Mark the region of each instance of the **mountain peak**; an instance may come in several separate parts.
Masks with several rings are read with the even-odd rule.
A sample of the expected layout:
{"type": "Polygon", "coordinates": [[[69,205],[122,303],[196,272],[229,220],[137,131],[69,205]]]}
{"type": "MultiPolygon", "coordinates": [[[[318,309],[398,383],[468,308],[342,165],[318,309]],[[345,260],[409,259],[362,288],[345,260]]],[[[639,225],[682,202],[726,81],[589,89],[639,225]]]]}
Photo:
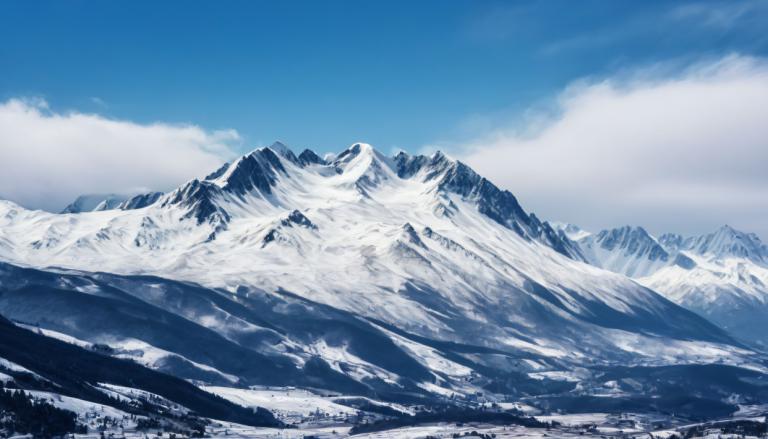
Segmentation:
{"type": "MultiPolygon", "coordinates": [[[[279,152],[277,152],[270,147],[258,149],[240,158],[234,162],[214,180],[218,184],[226,190],[241,196],[254,189],[258,189],[263,193],[269,194],[279,173],[287,173],[278,156],[279,152]]],[[[282,151],[297,160],[290,150],[282,150],[282,151]]]]}
{"type": "Polygon", "coordinates": [[[60,213],[79,213],[93,211],[101,211],[115,209],[122,203],[128,199],[129,196],[111,193],[109,194],[86,194],[78,196],[75,200],[64,208],[60,213]]]}
{"type": "Polygon", "coordinates": [[[758,236],[752,233],[745,233],[725,224],[713,232],[696,237],[692,237],[685,240],[682,247],[703,256],[711,256],[719,259],[731,257],[746,258],[758,263],[768,264],[768,246],[762,243],[758,236]]]}
{"type": "Polygon", "coordinates": [[[614,229],[604,230],[598,233],[596,239],[602,247],[608,250],[612,250],[616,247],[622,248],[629,253],[634,253],[641,246],[658,246],[663,252],[663,250],[654,237],[653,237],[641,226],[625,225],[614,229]]]}
{"type": "Polygon", "coordinates": [[[305,149],[298,157],[299,163],[302,167],[312,164],[324,165],[327,164],[327,161],[319,156],[313,151],[309,149],[305,149]]]}
{"type": "Polygon", "coordinates": [[[675,233],[665,233],[660,235],[658,239],[659,243],[666,249],[672,252],[676,252],[682,248],[685,238],[681,234],[675,233]]]}
{"type": "Polygon", "coordinates": [[[430,156],[420,155],[410,155],[402,151],[393,158],[394,168],[399,178],[412,178],[418,174],[425,182],[432,181],[436,182],[435,189],[440,192],[457,195],[477,206],[478,211],[498,223],[514,231],[523,238],[540,242],[560,253],[578,260],[583,259],[577,247],[565,235],[561,236],[546,222],[542,222],[533,214],[526,213],[511,192],[499,188],[461,161],[450,158],[440,151],[437,151],[430,156]]]}
{"type": "Polygon", "coordinates": [[[122,210],[130,210],[143,208],[153,204],[159,200],[165,193],[159,192],[148,192],[150,193],[140,194],[126,200],[116,207],[122,210]]]}
{"type": "MultiPolygon", "coordinates": [[[[298,158],[290,147],[286,144],[280,141],[276,141],[268,146],[264,146],[258,147],[250,152],[242,155],[232,163],[237,163],[252,156],[258,157],[264,155],[265,151],[269,151],[276,156],[282,157],[294,163],[298,164],[299,162],[298,158]]],[[[213,175],[215,180],[215,175],[220,174],[219,170],[210,175],[213,175]]],[[[205,178],[209,181],[211,176],[205,178]]],[[[226,163],[224,167],[229,166],[226,163]]]]}
{"type": "Polygon", "coordinates": [[[376,151],[370,144],[357,142],[352,145],[337,155],[334,161],[335,164],[340,164],[349,162],[355,158],[361,155],[374,155],[376,151]]]}
{"type": "Polygon", "coordinates": [[[345,150],[338,154],[332,164],[335,169],[337,174],[342,174],[345,176],[343,180],[353,184],[361,194],[368,197],[368,191],[373,188],[377,187],[386,181],[391,181],[395,177],[394,165],[393,160],[383,155],[370,145],[365,143],[355,143],[345,150]]]}
{"type": "Polygon", "coordinates": [[[293,154],[293,152],[291,148],[286,144],[278,140],[271,144],[268,148],[277,153],[283,155],[290,154],[288,153],[293,154]]]}
{"type": "Polygon", "coordinates": [[[728,224],[725,224],[718,228],[718,231],[721,231],[727,233],[739,233],[737,230],[728,224]]]}
{"type": "Polygon", "coordinates": [[[670,253],[652,236],[643,227],[626,225],[617,228],[604,230],[584,237],[577,242],[588,263],[597,266],[632,277],[642,277],[650,274],[669,263],[670,253]]]}

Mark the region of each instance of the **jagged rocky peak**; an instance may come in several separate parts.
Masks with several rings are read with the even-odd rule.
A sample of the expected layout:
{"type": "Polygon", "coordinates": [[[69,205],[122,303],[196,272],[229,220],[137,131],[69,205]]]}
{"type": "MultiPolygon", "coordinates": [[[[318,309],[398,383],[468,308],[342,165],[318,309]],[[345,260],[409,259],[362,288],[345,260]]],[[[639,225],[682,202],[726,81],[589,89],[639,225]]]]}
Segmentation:
{"type": "Polygon", "coordinates": [[[351,184],[363,197],[370,198],[370,191],[396,178],[393,160],[385,156],[368,144],[362,143],[356,143],[337,155],[331,164],[336,173],[345,177],[341,180],[351,184]]]}
{"type": "Polygon", "coordinates": [[[270,229],[265,235],[262,239],[262,248],[266,247],[266,245],[277,240],[281,237],[280,233],[275,229],[270,229]]]}
{"type": "Polygon", "coordinates": [[[206,176],[205,176],[203,180],[208,181],[213,181],[218,179],[224,175],[229,169],[232,163],[228,162],[222,165],[214,171],[206,176]]]}
{"type": "Polygon", "coordinates": [[[284,156],[292,155],[294,154],[291,148],[286,144],[279,140],[271,144],[268,148],[277,153],[284,156]]]}
{"type": "Polygon", "coordinates": [[[298,158],[290,147],[286,144],[280,141],[276,141],[271,145],[267,148],[274,152],[278,155],[285,158],[295,164],[300,164],[298,158]]]}
{"type": "Polygon", "coordinates": [[[230,219],[230,215],[215,202],[221,197],[223,190],[217,185],[209,181],[202,181],[195,179],[177,189],[166,197],[160,207],[166,207],[174,205],[183,207],[188,209],[183,218],[195,218],[198,225],[206,222],[213,223],[227,223],[230,219]]]}
{"type": "Polygon", "coordinates": [[[281,226],[291,227],[295,225],[315,230],[319,229],[313,222],[302,213],[297,210],[293,210],[288,216],[281,221],[281,226]]]}
{"type": "Polygon", "coordinates": [[[526,213],[522,208],[514,195],[509,191],[500,189],[488,180],[477,173],[469,166],[458,160],[451,159],[439,150],[430,156],[420,155],[413,156],[403,152],[398,153],[393,159],[398,177],[411,178],[419,174],[424,182],[435,181],[437,191],[459,195],[465,200],[475,203],[479,211],[500,224],[513,230],[524,238],[539,241],[565,255],[583,261],[579,248],[565,236],[557,233],[548,223],[540,221],[535,215],[526,213]]]}
{"type": "Polygon", "coordinates": [[[320,171],[320,175],[341,175],[340,183],[352,186],[365,197],[371,197],[375,191],[400,179],[416,179],[429,185],[438,198],[439,203],[435,208],[436,213],[448,218],[460,208],[450,199],[457,196],[477,207],[478,211],[498,223],[514,231],[526,239],[540,242],[567,256],[583,260],[578,247],[567,237],[554,230],[551,225],[524,211],[513,194],[496,186],[464,163],[450,158],[438,151],[431,155],[412,155],[402,152],[392,157],[386,157],[366,143],[355,143],[328,161],[307,148],[297,158],[284,143],[277,142],[271,146],[257,149],[220,168],[201,180],[194,180],[165,198],[163,205],[178,204],[190,208],[188,216],[196,218],[199,223],[210,221],[225,225],[230,219],[226,205],[235,197],[244,200],[254,196],[269,199],[281,179],[292,178],[293,172],[286,160],[295,163],[300,169],[314,164],[326,168],[331,174],[320,171]]]}
{"type": "Polygon", "coordinates": [[[406,222],[408,223],[403,224],[402,229],[404,240],[410,243],[422,248],[426,248],[425,244],[422,241],[417,232],[411,224],[412,223],[406,222]]]}
{"type": "Polygon", "coordinates": [[[92,211],[102,211],[116,209],[123,202],[122,197],[111,197],[101,201],[92,211]]]}
{"type": "Polygon", "coordinates": [[[371,145],[364,143],[355,143],[334,157],[332,165],[338,173],[343,173],[356,170],[361,170],[377,163],[376,157],[380,155],[371,145]]]}
{"type": "Polygon", "coordinates": [[[279,174],[288,175],[279,158],[271,148],[264,148],[256,150],[233,163],[227,173],[220,177],[220,183],[225,191],[241,196],[247,194],[255,189],[264,194],[271,194],[271,189],[276,183],[279,174]]]}
{"type": "Polygon", "coordinates": [[[299,227],[315,231],[318,231],[318,226],[311,221],[308,217],[298,210],[293,210],[285,217],[275,223],[274,227],[270,228],[265,234],[262,239],[262,248],[266,247],[269,243],[277,241],[282,242],[290,240],[288,232],[285,228],[299,227]]]}
{"type": "Polygon", "coordinates": [[[435,167],[434,172],[426,178],[440,178],[438,187],[443,190],[457,194],[466,199],[475,201],[480,212],[497,222],[514,230],[523,237],[539,241],[551,247],[561,253],[576,259],[582,259],[576,247],[564,237],[557,234],[548,223],[540,221],[534,214],[527,214],[523,209],[516,198],[511,192],[501,189],[460,161],[451,161],[441,156],[433,156],[435,167]]]}
{"type": "MultiPolygon", "coordinates": [[[[612,229],[603,230],[598,233],[586,236],[577,241],[578,246],[588,263],[612,271],[624,274],[630,277],[643,277],[649,275],[671,263],[674,254],[669,252],[652,236],[643,227],[624,226],[612,229]]],[[[680,266],[690,265],[688,261],[680,259],[680,266]]]]}
{"type": "Polygon", "coordinates": [[[713,232],[701,235],[685,237],[675,233],[667,233],[660,236],[659,243],[670,252],[686,251],[696,255],[711,258],[744,258],[760,264],[768,264],[768,248],[756,234],[743,232],[725,224],[713,232]]]}
{"type": "Polygon", "coordinates": [[[679,251],[682,247],[685,239],[682,235],[675,233],[663,233],[658,239],[659,244],[663,246],[670,253],[679,251]]]}
{"type": "Polygon", "coordinates": [[[622,227],[599,232],[595,237],[595,241],[604,249],[609,251],[620,250],[626,255],[644,256],[653,261],[658,260],[666,261],[669,257],[669,253],[643,228],[639,226],[635,227],[627,225],[622,227]]]}
{"type": "Polygon", "coordinates": [[[718,258],[725,258],[730,257],[745,258],[761,264],[768,264],[768,247],[759,238],[756,234],[739,231],[728,225],[724,225],[712,233],[686,239],[682,245],[683,249],[705,256],[710,256],[718,258]]]}
{"type": "Polygon", "coordinates": [[[261,148],[239,158],[230,164],[226,164],[202,180],[195,179],[172,192],[163,202],[161,206],[179,205],[190,209],[184,218],[196,218],[198,224],[205,222],[224,224],[230,222],[230,215],[219,203],[228,196],[243,197],[249,194],[265,196],[271,194],[273,188],[277,183],[279,174],[287,176],[285,168],[276,154],[271,148],[261,148]]]}
{"type": "Polygon", "coordinates": [[[309,149],[305,149],[298,157],[298,161],[301,166],[304,167],[315,164],[316,165],[326,165],[327,161],[319,156],[313,151],[309,149]]]}
{"type": "Polygon", "coordinates": [[[298,164],[299,160],[288,147],[278,141],[273,146],[259,148],[239,158],[233,162],[225,164],[212,173],[205,177],[204,182],[210,182],[220,187],[226,192],[238,196],[242,196],[256,190],[263,194],[267,195],[271,193],[271,188],[275,186],[277,180],[280,175],[289,176],[279,156],[298,164]]]}
{"type": "Polygon", "coordinates": [[[372,152],[373,150],[372,146],[368,144],[362,143],[356,143],[354,144],[337,155],[334,161],[335,166],[349,162],[358,156],[363,152],[372,152]]]}
{"type": "Polygon", "coordinates": [[[394,158],[397,173],[400,178],[410,178],[424,169],[430,169],[432,177],[453,163],[440,151],[435,152],[432,156],[418,155],[409,155],[408,153],[401,151],[394,158]]]}
{"type": "Polygon", "coordinates": [[[284,173],[286,171],[280,162],[279,156],[299,165],[299,160],[288,146],[278,141],[267,147],[260,147],[242,156],[230,163],[226,163],[216,170],[204,178],[204,180],[216,182],[223,187],[232,178],[236,179],[251,171],[258,171],[262,168],[267,169],[271,168],[276,169],[284,173]]]}
{"type": "Polygon", "coordinates": [[[394,170],[393,159],[384,155],[368,143],[357,142],[335,156],[332,161],[332,165],[345,170],[349,164],[362,162],[384,164],[394,170]]]}
{"type": "Polygon", "coordinates": [[[397,154],[394,159],[398,176],[402,178],[410,178],[422,172],[424,181],[436,181],[438,190],[459,195],[467,199],[471,199],[479,202],[479,209],[497,222],[507,225],[509,221],[524,218],[526,223],[529,221],[528,215],[522,209],[516,199],[510,192],[501,190],[461,161],[450,159],[439,151],[430,156],[418,155],[412,156],[404,152],[397,154]]]}
{"type": "Polygon", "coordinates": [[[91,212],[111,210],[131,210],[146,207],[154,203],[160,199],[163,194],[162,192],[152,192],[148,193],[134,195],[118,194],[101,194],[81,195],[64,209],[60,213],[64,214],[69,213],[76,213],[91,212]]]}
{"type": "Polygon", "coordinates": [[[140,194],[126,200],[118,205],[117,208],[123,210],[131,210],[143,208],[152,205],[158,201],[164,194],[163,192],[149,192],[151,193],[140,194]]]}

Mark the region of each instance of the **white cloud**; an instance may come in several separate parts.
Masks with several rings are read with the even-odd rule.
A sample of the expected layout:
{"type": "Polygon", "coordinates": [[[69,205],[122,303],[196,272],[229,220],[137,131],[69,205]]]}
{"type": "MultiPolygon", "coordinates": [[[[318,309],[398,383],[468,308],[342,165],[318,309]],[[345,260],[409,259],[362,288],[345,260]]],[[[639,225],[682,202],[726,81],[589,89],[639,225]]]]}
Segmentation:
{"type": "Polygon", "coordinates": [[[645,225],[654,231],[700,232],[727,223],[768,236],[768,73],[768,63],[760,59],[731,56],[717,61],[696,65],[672,76],[658,77],[665,69],[647,69],[635,77],[576,84],[559,95],[557,116],[532,135],[522,127],[501,127],[461,146],[462,158],[488,178],[518,195],[525,206],[549,218],[574,222],[593,229],[623,224],[645,225]]]}
{"type": "Polygon", "coordinates": [[[86,193],[130,193],[147,190],[168,190],[188,179],[206,174],[233,155],[233,146],[239,143],[240,137],[235,130],[215,131],[211,132],[194,125],[174,125],[161,123],[139,124],[128,121],[110,119],[94,114],[52,112],[43,99],[12,99],[0,104],[0,198],[12,200],[28,207],[56,210],[61,208],[78,195],[86,193]]]}

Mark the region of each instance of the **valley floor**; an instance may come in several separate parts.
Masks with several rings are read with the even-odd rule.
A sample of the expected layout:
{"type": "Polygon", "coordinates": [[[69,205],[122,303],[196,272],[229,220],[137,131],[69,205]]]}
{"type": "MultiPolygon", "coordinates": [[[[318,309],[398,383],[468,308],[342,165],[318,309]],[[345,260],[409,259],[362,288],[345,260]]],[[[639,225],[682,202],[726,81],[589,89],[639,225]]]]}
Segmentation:
{"type": "MultiPolygon", "coordinates": [[[[643,438],[652,438],[665,439],[675,437],[685,437],[685,433],[692,427],[701,426],[701,432],[689,437],[715,438],[719,439],[736,438],[750,438],[767,437],[737,433],[725,433],[715,424],[682,424],[665,429],[647,430],[641,427],[618,426],[608,414],[589,414],[577,416],[567,415],[559,417],[563,422],[563,426],[547,429],[470,423],[466,424],[444,423],[406,427],[378,432],[349,435],[350,425],[325,425],[307,426],[297,429],[254,428],[230,423],[213,423],[206,432],[209,437],[243,438],[302,439],[314,438],[321,439],[348,438],[371,439],[434,439],[438,438],[451,439],[460,437],[497,439],[510,438],[569,438],[584,437],[638,439],[643,438]]],[[[106,431],[106,437],[142,438],[155,437],[155,433],[140,431],[106,431]]],[[[98,433],[73,436],[77,439],[94,439],[103,437],[98,433]]],[[[764,416],[750,419],[764,423],[767,419],[764,416]]],[[[644,415],[630,415],[629,418],[642,418],[644,415]]],[[[164,437],[172,437],[166,432],[164,437]]]]}
{"type": "MultiPolygon", "coordinates": [[[[434,423],[359,434],[351,434],[357,411],[353,408],[339,404],[339,398],[323,397],[301,389],[283,388],[235,389],[223,388],[209,388],[209,390],[245,405],[257,404],[271,410],[283,421],[298,427],[285,429],[253,427],[213,420],[206,428],[206,437],[296,439],[322,439],[349,438],[385,439],[394,438],[425,439],[471,437],[488,439],[517,438],[572,438],[579,437],[614,438],[662,438],[685,437],[689,430],[696,430],[690,437],[729,438],[768,437],[764,435],[728,434],[738,422],[749,422],[766,427],[768,405],[742,406],[732,417],[703,423],[696,423],[662,414],[634,413],[613,414],[605,413],[555,414],[534,416],[537,420],[554,424],[549,428],[532,428],[515,425],[494,425],[483,423],[434,423]]],[[[89,433],[72,435],[77,439],[130,438],[156,438],[181,439],[184,435],[155,430],[137,430],[129,415],[105,406],[51,394],[48,399],[56,406],[77,412],[79,421],[89,426],[89,433]]],[[[406,407],[394,405],[395,410],[406,407]]]]}

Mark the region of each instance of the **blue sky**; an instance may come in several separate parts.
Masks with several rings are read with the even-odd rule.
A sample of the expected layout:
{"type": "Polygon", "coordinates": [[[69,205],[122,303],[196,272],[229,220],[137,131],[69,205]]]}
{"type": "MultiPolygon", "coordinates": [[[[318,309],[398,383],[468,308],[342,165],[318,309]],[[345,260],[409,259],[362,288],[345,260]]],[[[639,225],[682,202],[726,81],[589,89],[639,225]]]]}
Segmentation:
{"type": "Polygon", "coordinates": [[[593,230],[623,224],[642,224],[654,232],[700,233],[725,223],[768,236],[768,175],[760,165],[768,162],[768,61],[768,0],[726,1],[376,1],[210,1],[0,1],[0,196],[29,207],[57,210],[80,193],[168,190],[240,153],[279,139],[299,149],[309,147],[319,152],[339,151],[355,141],[365,141],[385,152],[444,149],[519,197],[525,207],[545,218],[574,222],[593,230]]]}
{"type": "Polygon", "coordinates": [[[765,54],[768,43],[758,23],[751,27],[734,2],[710,3],[607,1],[488,2],[482,1],[357,2],[353,1],[261,2],[193,2],[9,1],[0,5],[0,97],[33,96],[45,98],[53,109],[77,109],[140,122],[192,122],[211,129],[234,128],[245,138],[245,147],[279,138],[291,144],[332,151],[361,138],[383,149],[402,148],[410,151],[428,144],[473,134],[475,116],[507,117],[549,98],[577,77],[610,75],[614,72],[663,60],[680,62],[730,52],[765,54]],[[730,27],[728,20],[739,20],[738,28],[730,27]]]}

